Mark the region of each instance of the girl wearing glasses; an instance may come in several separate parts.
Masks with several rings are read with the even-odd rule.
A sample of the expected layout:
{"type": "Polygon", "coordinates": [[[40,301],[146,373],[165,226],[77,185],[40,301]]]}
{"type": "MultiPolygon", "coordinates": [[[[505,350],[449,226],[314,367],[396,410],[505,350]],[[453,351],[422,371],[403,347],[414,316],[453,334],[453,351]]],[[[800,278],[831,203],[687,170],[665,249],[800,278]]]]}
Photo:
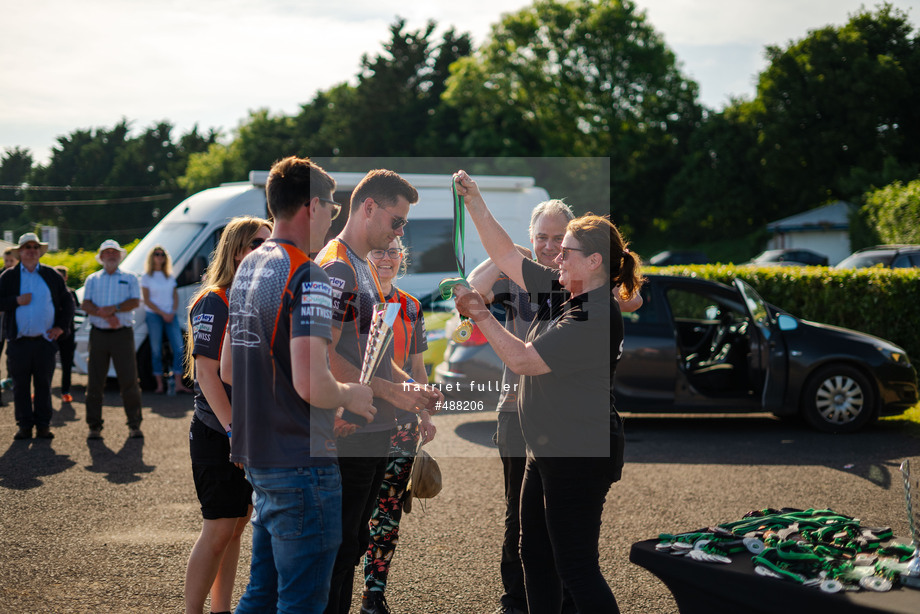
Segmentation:
{"type": "Polygon", "coordinates": [[[160,394],[164,392],[164,377],[165,371],[162,359],[163,349],[163,337],[165,332],[172,354],[172,372],[175,379],[175,392],[192,392],[182,383],[182,367],[183,353],[182,335],[176,315],[178,304],[177,282],[172,273],[171,260],[169,254],[164,247],[156,245],[148,253],[145,266],[145,273],[141,278],[140,283],[145,309],[153,371],[157,384],[155,393],[160,394]]]}
{"type": "Polygon", "coordinates": [[[221,382],[219,373],[221,345],[228,319],[227,293],[241,260],[271,236],[272,225],[267,220],[247,216],[233,219],[225,228],[202,281],[201,288],[192,299],[188,323],[190,342],[186,350],[186,376],[195,381],[195,409],[190,428],[189,439],[194,481],[204,520],[202,531],[192,550],[187,567],[185,589],[186,614],[202,614],[206,598],[210,592],[212,613],[229,612],[239,555],[241,537],[250,516],[252,490],[242,470],[229,461],[231,429],[230,387],[221,382]]]}
{"type": "Polygon", "coordinates": [[[518,339],[493,318],[477,293],[459,286],[455,290],[458,311],[474,320],[504,363],[521,377],[517,407],[528,452],[520,505],[522,561],[529,614],[557,614],[561,611],[563,583],[581,612],[619,612],[616,601],[599,567],[599,537],[602,511],[609,487],[621,477],[624,441],[622,423],[613,403],[613,376],[623,345],[623,325],[620,307],[612,293],[618,285],[622,300],[630,299],[642,286],[637,256],[629,251],[618,230],[607,218],[589,214],[569,221],[556,262],[558,271],[524,258],[490,213],[475,182],[463,170],[454,175],[458,193],[466,198],[466,207],[494,264],[512,280],[539,299],[539,310],[523,341],[518,339]]]}
{"type": "MultiPolygon", "coordinates": [[[[406,491],[415,452],[420,438],[423,445],[434,438],[436,430],[428,412],[424,410],[417,414],[397,409],[397,432],[392,436],[389,458],[375,508],[370,519],[370,538],[365,560],[365,585],[361,614],[382,614],[389,612],[384,596],[389,568],[398,542],[399,525],[402,514],[402,499],[406,491]]],[[[387,250],[371,250],[368,258],[375,266],[381,289],[386,301],[401,304],[400,314],[393,326],[394,359],[416,382],[427,383],[427,375],[423,360],[423,352],[427,349],[426,332],[421,306],[418,300],[392,284],[397,276],[406,272],[407,262],[401,240],[397,237],[389,245],[387,250]]]]}

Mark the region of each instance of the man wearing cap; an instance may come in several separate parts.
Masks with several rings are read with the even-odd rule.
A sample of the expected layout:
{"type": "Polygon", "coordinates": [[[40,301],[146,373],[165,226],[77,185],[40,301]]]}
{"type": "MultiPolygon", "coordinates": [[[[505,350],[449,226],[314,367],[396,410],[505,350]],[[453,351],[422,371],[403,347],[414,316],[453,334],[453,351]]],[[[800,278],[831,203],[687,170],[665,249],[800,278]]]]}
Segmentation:
{"type": "Polygon", "coordinates": [[[103,269],[92,274],[86,279],[82,308],[89,317],[91,327],[89,343],[88,376],[86,399],[86,418],[89,429],[88,439],[98,439],[102,437],[102,405],[104,388],[110,359],[114,364],[126,415],[130,438],[142,438],[141,423],[141,395],[138,379],[133,328],[134,322],[134,310],[140,305],[140,290],[137,276],[117,268],[127,252],[114,240],[108,239],[101,244],[96,256],[97,261],[103,265],[103,269]]]}
{"type": "Polygon", "coordinates": [[[19,429],[13,438],[19,440],[32,439],[34,426],[38,438],[51,439],[50,421],[52,416],[51,387],[57,349],[57,338],[68,331],[75,306],[63,280],[53,268],[41,264],[39,260],[48,251],[48,245],[40,241],[35,233],[25,233],[20,238],[16,249],[20,264],[4,271],[0,278],[0,309],[7,315],[3,320],[3,335],[7,342],[8,372],[13,381],[15,417],[19,429]]]}

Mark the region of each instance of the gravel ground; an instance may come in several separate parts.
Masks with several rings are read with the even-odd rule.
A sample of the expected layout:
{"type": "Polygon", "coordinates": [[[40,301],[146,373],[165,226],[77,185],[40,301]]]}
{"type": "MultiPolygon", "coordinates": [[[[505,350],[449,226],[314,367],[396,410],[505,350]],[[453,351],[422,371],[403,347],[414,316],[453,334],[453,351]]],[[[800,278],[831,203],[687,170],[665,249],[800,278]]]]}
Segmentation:
{"type": "MultiPolygon", "coordinates": [[[[55,388],[54,441],[13,442],[15,427],[10,393],[4,395],[9,404],[0,409],[0,606],[0,613],[182,612],[185,563],[200,528],[200,514],[192,482],[186,441],[192,397],[144,394],[144,440],[129,440],[117,390],[106,392],[104,441],[87,442],[83,396],[84,377],[75,373],[75,403],[62,406],[55,388]]],[[[668,531],[681,531],[738,519],[749,510],[767,507],[831,508],[874,525],[889,524],[898,536],[907,536],[902,483],[897,467],[908,456],[920,468],[920,438],[914,425],[888,421],[856,436],[828,436],[760,414],[731,417],[627,417],[627,469],[608,497],[602,531],[601,564],[624,613],[673,613],[677,610],[668,590],[655,576],[627,561],[631,543],[668,531]]],[[[464,412],[436,416],[439,435],[429,448],[441,464],[445,491],[405,517],[387,595],[393,614],[490,613],[496,609],[501,590],[498,570],[503,511],[500,462],[490,440],[495,425],[493,412],[464,412]]],[[[247,529],[236,596],[244,589],[249,563],[247,529]]]]}

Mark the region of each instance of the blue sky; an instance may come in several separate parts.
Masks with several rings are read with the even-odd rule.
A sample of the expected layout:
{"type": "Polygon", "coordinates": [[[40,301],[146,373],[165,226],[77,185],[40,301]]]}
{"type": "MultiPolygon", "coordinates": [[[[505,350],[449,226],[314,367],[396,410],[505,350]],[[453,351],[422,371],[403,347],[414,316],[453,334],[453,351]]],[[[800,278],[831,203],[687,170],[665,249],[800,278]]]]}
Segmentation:
{"type": "MultiPolygon", "coordinates": [[[[397,15],[406,18],[411,29],[422,27],[428,19],[472,34],[476,45],[484,41],[501,14],[529,6],[528,0],[465,0],[458,2],[407,0],[348,0],[341,2],[306,0],[148,0],[144,2],[132,0],[0,0],[0,148],[28,147],[39,162],[46,159],[58,136],[83,128],[110,127],[125,117],[139,130],[168,119],[183,133],[197,123],[201,129],[220,128],[228,135],[252,109],[267,108],[274,113],[294,114],[318,90],[355,77],[362,54],[379,52],[397,15]]],[[[842,25],[863,3],[858,0],[635,0],[680,60],[685,74],[700,83],[701,103],[719,109],[733,96],[753,97],[756,75],[764,68],[763,50],[767,44],[783,45],[827,24],[842,25]]],[[[895,0],[894,5],[907,12],[913,26],[920,24],[920,0],[895,0]]]]}

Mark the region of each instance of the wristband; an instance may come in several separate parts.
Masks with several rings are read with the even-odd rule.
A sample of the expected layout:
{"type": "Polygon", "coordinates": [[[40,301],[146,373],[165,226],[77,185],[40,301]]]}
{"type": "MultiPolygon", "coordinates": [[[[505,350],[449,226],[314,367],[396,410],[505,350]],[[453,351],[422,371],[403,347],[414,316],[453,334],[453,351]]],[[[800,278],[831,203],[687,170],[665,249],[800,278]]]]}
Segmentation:
{"type": "Polygon", "coordinates": [[[228,438],[231,438],[232,433],[230,429],[229,428],[226,432],[228,438]]]}
{"type": "Polygon", "coordinates": [[[403,383],[416,383],[414,379],[410,378],[404,381],[406,382],[403,383]]]}

